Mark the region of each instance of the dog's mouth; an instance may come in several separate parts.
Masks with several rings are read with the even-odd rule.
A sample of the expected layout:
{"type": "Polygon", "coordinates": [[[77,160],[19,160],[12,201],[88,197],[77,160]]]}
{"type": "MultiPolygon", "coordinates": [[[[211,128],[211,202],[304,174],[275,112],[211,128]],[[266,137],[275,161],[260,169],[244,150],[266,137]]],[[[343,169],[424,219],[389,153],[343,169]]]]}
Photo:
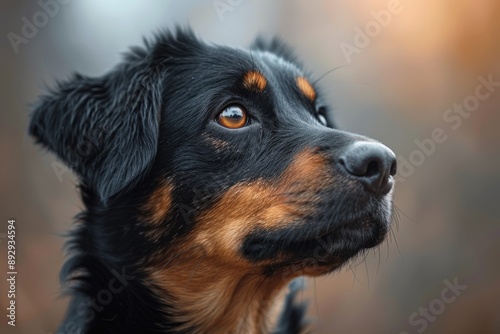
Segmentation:
{"type": "Polygon", "coordinates": [[[392,208],[390,199],[386,199],[377,203],[371,202],[365,204],[366,209],[356,213],[338,213],[333,210],[325,210],[320,213],[292,226],[271,231],[259,230],[253,232],[245,240],[243,247],[243,254],[252,261],[267,263],[266,271],[273,272],[285,268],[301,268],[303,274],[320,275],[338,268],[364,250],[376,247],[385,239],[389,229],[391,217],[390,213],[392,208]]]}

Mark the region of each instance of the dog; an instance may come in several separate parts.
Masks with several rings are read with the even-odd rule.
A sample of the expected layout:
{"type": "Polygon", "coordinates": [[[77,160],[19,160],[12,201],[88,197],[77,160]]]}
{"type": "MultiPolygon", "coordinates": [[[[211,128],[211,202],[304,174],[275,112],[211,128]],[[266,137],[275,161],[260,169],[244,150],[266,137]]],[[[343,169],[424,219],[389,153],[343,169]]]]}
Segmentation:
{"type": "Polygon", "coordinates": [[[58,83],[35,103],[30,116],[29,133],[45,148],[54,153],[77,174],[84,210],[77,217],[67,245],[70,257],[61,270],[61,279],[72,300],[58,333],[302,333],[312,329],[305,315],[307,306],[296,298],[299,276],[325,276],[383,241],[390,227],[396,159],[394,153],[381,143],[363,136],[336,129],[327,102],[289,47],[279,39],[256,39],[249,50],[212,45],[202,41],[188,28],[178,28],[168,31],[163,31],[128,52],[121,63],[102,77],[88,77],[78,74],[58,83]]]}

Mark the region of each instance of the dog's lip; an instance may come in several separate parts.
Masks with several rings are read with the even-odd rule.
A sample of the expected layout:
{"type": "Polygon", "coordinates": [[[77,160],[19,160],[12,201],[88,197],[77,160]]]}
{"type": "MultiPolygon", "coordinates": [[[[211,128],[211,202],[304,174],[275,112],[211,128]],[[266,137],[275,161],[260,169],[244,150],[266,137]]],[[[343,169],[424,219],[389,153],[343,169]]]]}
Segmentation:
{"type": "Polygon", "coordinates": [[[321,246],[319,253],[308,253],[303,257],[304,253],[295,254],[293,257],[286,257],[280,262],[274,264],[275,267],[285,267],[291,264],[302,264],[304,260],[309,260],[313,259],[313,266],[317,268],[326,268],[328,272],[340,266],[359,251],[365,249],[369,249],[378,245],[385,239],[386,231],[384,220],[379,218],[376,215],[366,214],[354,219],[345,220],[340,223],[336,222],[333,227],[326,229],[322,233],[318,233],[314,236],[302,237],[296,238],[291,245],[295,249],[300,249],[301,245],[313,245],[313,247],[321,246]],[[335,245],[339,241],[338,236],[342,239],[351,237],[357,240],[355,248],[336,249],[335,245]],[[373,234],[373,230],[382,227],[381,234],[373,234]],[[350,255],[346,255],[345,251],[354,253],[350,255]]]}
{"type": "Polygon", "coordinates": [[[346,256],[350,253],[354,253],[360,250],[374,247],[384,240],[390,223],[390,215],[385,214],[388,210],[387,203],[375,202],[364,202],[363,207],[346,204],[339,208],[339,203],[333,203],[330,201],[319,204],[315,214],[304,217],[298,217],[293,222],[287,221],[281,227],[274,229],[258,228],[253,230],[246,236],[242,246],[242,253],[252,261],[258,261],[274,259],[280,253],[285,257],[300,258],[312,252],[319,247],[330,250],[338,256],[346,256]],[[345,248],[345,252],[341,249],[345,248]]]}
{"type": "Polygon", "coordinates": [[[334,234],[340,230],[351,230],[367,229],[371,228],[376,224],[382,223],[372,215],[368,214],[365,214],[353,219],[340,220],[326,224],[325,228],[316,233],[314,236],[301,239],[304,241],[309,241],[322,238],[330,235],[334,234]]]}

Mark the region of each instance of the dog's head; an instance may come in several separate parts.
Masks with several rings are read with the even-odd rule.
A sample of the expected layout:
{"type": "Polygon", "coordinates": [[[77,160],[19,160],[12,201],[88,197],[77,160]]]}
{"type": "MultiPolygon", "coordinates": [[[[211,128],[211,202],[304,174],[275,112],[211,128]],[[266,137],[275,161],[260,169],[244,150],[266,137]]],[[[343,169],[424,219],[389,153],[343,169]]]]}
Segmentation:
{"type": "Polygon", "coordinates": [[[195,249],[222,265],[228,264],[242,271],[285,272],[291,276],[302,274],[319,275],[332,271],[363,250],[377,245],[383,240],[389,228],[391,212],[391,193],[396,166],[395,156],[387,147],[371,139],[336,129],[323,96],[286,47],[276,40],[267,43],[259,41],[250,51],[209,45],[197,40],[190,32],[180,31],[174,34],[163,34],[144,48],[132,49],[122,64],[100,78],[74,77],[40,100],[32,116],[29,132],[74,170],[80,178],[86,194],[86,205],[96,208],[102,225],[100,238],[109,238],[106,248],[109,259],[130,256],[140,261],[157,260],[182,249],[195,249]],[[101,218],[109,213],[108,222],[101,218]]]}

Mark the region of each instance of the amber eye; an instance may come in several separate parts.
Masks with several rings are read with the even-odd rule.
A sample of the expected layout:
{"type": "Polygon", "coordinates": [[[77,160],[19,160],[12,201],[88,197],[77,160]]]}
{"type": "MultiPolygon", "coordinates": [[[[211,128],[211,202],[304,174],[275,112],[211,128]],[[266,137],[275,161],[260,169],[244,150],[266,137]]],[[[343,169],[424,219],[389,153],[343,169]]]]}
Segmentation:
{"type": "Polygon", "coordinates": [[[221,112],[217,117],[216,121],[221,125],[227,128],[232,129],[236,129],[241,128],[247,125],[248,119],[247,113],[240,107],[234,105],[228,107],[221,112]]]}

